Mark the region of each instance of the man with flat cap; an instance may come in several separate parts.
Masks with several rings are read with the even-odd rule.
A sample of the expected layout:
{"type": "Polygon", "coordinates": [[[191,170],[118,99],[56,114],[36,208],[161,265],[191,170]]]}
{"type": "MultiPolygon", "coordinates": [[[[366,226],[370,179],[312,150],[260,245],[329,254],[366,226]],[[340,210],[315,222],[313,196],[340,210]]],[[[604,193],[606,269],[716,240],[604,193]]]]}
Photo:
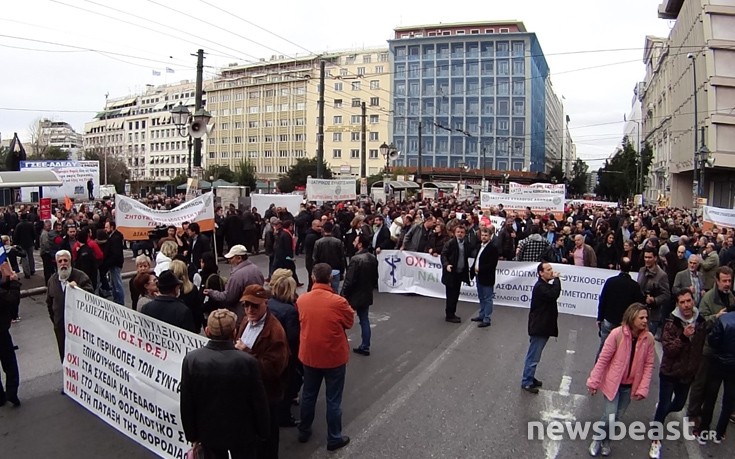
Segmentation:
{"type": "Polygon", "coordinates": [[[252,459],[257,457],[256,449],[268,435],[269,417],[267,397],[256,358],[235,348],[237,315],[226,309],[217,309],[209,315],[204,333],[210,339],[204,347],[189,352],[183,360],[180,393],[181,419],[186,439],[191,442],[200,444],[206,458],[252,459]]]}
{"type": "Polygon", "coordinates": [[[264,285],[264,278],[262,273],[259,268],[248,259],[248,250],[242,245],[234,245],[225,256],[233,268],[223,291],[219,291],[208,289],[203,289],[203,294],[230,310],[235,312],[238,318],[238,324],[244,318],[244,310],[240,301],[246,287],[253,284],[260,285],[264,285]]]}
{"type": "Polygon", "coordinates": [[[152,317],[174,326],[190,331],[194,333],[198,333],[197,327],[195,326],[191,310],[178,298],[182,283],[171,270],[164,270],[158,278],[157,283],[159,292],[159,296],[147,303],[142,307],[140,312],[145,315],[152,317]]]}

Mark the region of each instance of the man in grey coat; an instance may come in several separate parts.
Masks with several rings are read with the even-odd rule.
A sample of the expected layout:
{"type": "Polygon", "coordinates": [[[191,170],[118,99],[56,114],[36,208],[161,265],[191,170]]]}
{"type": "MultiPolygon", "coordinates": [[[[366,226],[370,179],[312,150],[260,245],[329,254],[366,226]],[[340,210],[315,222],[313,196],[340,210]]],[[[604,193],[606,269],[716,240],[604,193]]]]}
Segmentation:
{"type": "Polygon", "coordinates": [[[675,296],[680,290],[687,289],[692,293],[695,307],[699,307],[699,303],[706,292],[704,285],[704,275],[700,272],[698,270],[700,263],[700,257],[694,254],[689,256],[688,261],[687,269],[678,272],[675,277],[672,288],[672,292],[675,296]]]}
{"type": "Polygon", "coordinates": [[[232,247],[225,256],[233,267],[224,291],[219,291],[208,289],[203,290],[204,295],[218,302],[225,308],[235,312],[238,318],[238,326],[244,316],[244,310],[240,303],[240,299],[246,287],[251,284],[264,285],[264,277],[259,268],[248,259],[248,251],[244,246],[239,244],[232,247]]]}
{"type": "Polygon", "coordinates": [[[71,267],[71,255],[69,251],[65,250],[61,250],[56,253],[57,272],[51,276],[47,285],[47,293],[46,302],[50,318],[53,324],[54,330],[57,340],[57,344],[61,361],[63,362],[65,351],[65,296],[66,288],[70,287],[75,288],[81,288],[91,293],[93,292],[92,283],[88,276],[82,271],[71,267]]]}

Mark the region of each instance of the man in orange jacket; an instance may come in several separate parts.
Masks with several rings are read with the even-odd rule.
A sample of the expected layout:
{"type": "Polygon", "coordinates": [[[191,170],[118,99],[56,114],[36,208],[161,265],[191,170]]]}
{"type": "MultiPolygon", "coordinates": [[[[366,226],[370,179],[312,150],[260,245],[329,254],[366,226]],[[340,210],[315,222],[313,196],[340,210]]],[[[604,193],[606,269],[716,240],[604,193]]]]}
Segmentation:
{"type": "Polygon", "coordinates": [[[311,291],[300,296],[297,301],[300,324],[300,339],[299,358],[304,367],[304,376],[301,405],[301,417],[298,440],[303,443],[309,440],[312,432],[311,427],[315,413],[315,406],[322,380],[325,380],[326,390],[328,434],[327,441],[327,450],[332,451],[342,448],[350,442],[349,437],[342,435],[341,410],[341,403],[346,372],[346,364],[349,359],[349,346],[345,330],[352,328],[354,321],[354,313],[346,299],[334,293],[330,285],[332,271],[332,267],[325,263],[317,263],[312,270],[313,287],[311,291]]]}

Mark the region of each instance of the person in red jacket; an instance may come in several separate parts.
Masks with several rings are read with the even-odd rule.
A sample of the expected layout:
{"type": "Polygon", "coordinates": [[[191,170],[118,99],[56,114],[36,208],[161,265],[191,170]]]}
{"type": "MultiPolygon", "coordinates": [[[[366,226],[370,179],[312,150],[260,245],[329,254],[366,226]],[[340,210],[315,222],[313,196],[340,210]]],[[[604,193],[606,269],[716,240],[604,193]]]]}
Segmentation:
{"type": "Polygon", "coordinates": [[[341,403],[346,372],[346,364],[349,359],[349,346],[346,333],[354,324],[354,313],[346,299],[334,293],[330,285],[332,269],[327,263],[317,263],[312,270],[313,287],[311,291],[300,296],[297,301],[300,324],[300,339],[299,358],[304,368],[304,376],[301,405],[301,419],[298,440],[303,443],[309,440],[312,433],[311,427],[315,413],[315,406],[322,380],[325,380],[326,388],[328,436],[327,449],[332,452],[349,444],[350,438],[342,435],[341,410],[341,403]]]}

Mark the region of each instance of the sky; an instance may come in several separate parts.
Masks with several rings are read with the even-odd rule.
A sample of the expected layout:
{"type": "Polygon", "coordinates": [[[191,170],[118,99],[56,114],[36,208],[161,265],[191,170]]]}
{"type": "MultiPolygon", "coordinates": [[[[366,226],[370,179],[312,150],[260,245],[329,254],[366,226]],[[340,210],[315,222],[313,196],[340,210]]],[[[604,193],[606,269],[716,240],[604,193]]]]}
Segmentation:
{"type": "Polygon", "coordinates": [[[104,105],[106,93],[112,99],[142,92],[148,83],[155,85],[195,79],[196,50],[202,48],[206,51],[205,78],[212,78],[220,67],[278,55],[293,56],[347,49],[386,47],[395,26],[493,20],[522,20],[528,31],[536,33],[549,65],[552,84],[557,95],[563,98],[572,138],[577,147],[577,155],[596,170],[621,141],[624,129],[623,115],[630,112],[635,84],[644,79],[643,49],[646,35],[666,37],[674,22],[657,18],[658,0],[457,0],[451,3],[434,0],[374,0],[368,3],[342,3],[324,0],[282,0],[275,2],[208,0],[22,0],[3,3],[0,31],[0,135],[7,140],[17,131],[22,140],[27,138],[33,123],[40,118],[69,122],[79,132],[104,105]]]}

